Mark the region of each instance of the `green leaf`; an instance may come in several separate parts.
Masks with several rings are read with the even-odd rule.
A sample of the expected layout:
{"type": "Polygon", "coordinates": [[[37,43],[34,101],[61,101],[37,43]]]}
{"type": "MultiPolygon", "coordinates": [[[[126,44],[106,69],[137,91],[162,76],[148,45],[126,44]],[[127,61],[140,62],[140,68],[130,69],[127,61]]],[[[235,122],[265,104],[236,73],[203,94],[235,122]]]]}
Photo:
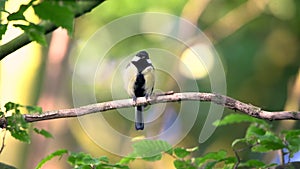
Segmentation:
{"type": "Polygon", "coordinates": [[[234,147],[236,144],[241,143],[247,143],[247,139],[246,138],[242,138],[240,139],[236,139],[232,142],[231,146],[234,147]]]}
{"type": "Polygon", "coordinates": [[[71,154],[68,159],[68,161],[71,165],[75,166],[88,165],[98,163],[100,162],[100,160],[94,159],[88,154],[81,152],[79,153],[71,153],[71,154]]]}
{"type": "Polygon", "coordinates": [[[0,40],[2,40],[2,37],[5,33],[7,29],[8,24],[0,24],[0,40]]]}
{"type": "Polygon", "coordinates": [[[196,167],[194,166],[189,162],[181,160],[175,160],[173,163],[176,169],[196,169],[196,167]]]}
{"type": "Polygon", "coordinates": [[[276,135],[272,132],[268,131],[264,136],[260,137],[260,144],[265,145],[266,147],[271,149],[272,150],[276,150],[284,148],[286,146],[283,144],[283,140],[282,140],[276,135]]]}
{"type": "Polygon", "coordinates": [[[245,139],[248,141],[246,142],[252,145],[257,143],[259,138],[265,135],[266,131],[263,129],[254,124],[253,124],[249,126],[246,132],[245,139]]]}
{"type": "Polygon", "coordinates": [[[161,160],[162,156],[162,154],[157,154],[157,155],[146,157],[142,157],[143,160],[148,161],[156,161],[161,160]]]}
{"type": "Polygon", "coordinates": [[[135,160],[137,158],[127,156],[125,157],[124,157],[120,160],[119,164],[124,165],[126,165],[130,163],[130,162],[135,160]]]}
{"type": "Polygon", "coordinates": [[[38,134],[40,134],[47,138],[53,138],[52,134],[47,131],[43,129],[40,130],[36,128],[32,129],[38,134]]]}
{"type": "Polygon", "coordinates": [[[69,35],[72,35],[74,22],[74,15],[70,8],[68,8],[68,6],[59,5],[61,4],[57,1],[42,1],[40,4],[33,6],[35,12],[41,19],[45,20],[49,20],[55,24],[55,25],[60,26],[67,29],[69,35]]]}
{"type": "Polygon", "coordinates": [[[240,163],[240,165],[238,166],[242,167],[257,168],[259,168],[265,166],[265,163],[258,160],[248,160],[248,161],[240,163]]]}
{"type": "Polygon", "coordinates": [[[265,130],[261,128],[256,126],[257,125],[250,125],[247,130],[246,133],[245,138],[249,139],[254,138],[260,137],[265,135],[266,131],[265,130]]]}
{"type": "MultiPolygon", "coordinates": [[[[30,143],[30,138],[28,133],[28,129],[29,125],[25,120],[23,116],[19,111],[14,111],[11,116],[7,117],[6,116],[7,124],[6,129],[10,132],[13,137],[21,141],[28,143],[30,143]]],[[[16,108],[15,110],[17,110],[16,108]]]]}
{"type": "Polygon", "coordinates": [[[284,137],[288,138],[290,138],[299,137],[300,135],[300,130],[285,130],[281,132],[282,134],[287,135],[284,137]]]}
{"type": "Polygon", "coordinates": [[[170,144],[164,141],[160,140],[143,140],[133,144],[133,152],[131,153],[126,157],[122,158],[119,164],[128,164],[129,162],[134,160],[139,157],[147,161],[156,161],[161,159],[162,157],[162,153],[171,153],[172,147],[170,144]]]}
{"type": "Polygon", "coordinates": [[[114,169],[116,168],[125,169],[129,169],[129,167],[127,166],[122,165],[118,164],[101,164],[94,167],[97,169],[112,169],[110,168],[114,169]]]}
{"type": "Polygon", "coordinates": [[[32,113],[37,113],[41,114],[42,112],[42,108],[38,106],[25,106],[25,107],[29,113],[29,114],[32,113]]]}
{"type": "Polygon", "coordinates": [[[225,164],[235,164],[237,162],[237,158],[235,157],[227,157],[221,160],[225,162],[225,164]]]}
{"type": "Polygon", "coordinates": [[[219,162],[217,161],[210,161],[212,162],[208,162],[205,166],[205,169],[213,169],[213,167],[219,162]]]}
{"type": "Polygon", "coordinates": [[[51,160],[51,159],[55,157],[60,156],[60,158],[65,154],[69,153],[68,152],[68,150],[62,149],[60,150],[58,150],[52,153],[46,157],[41,160],[38,164],[36,168],[36,169],[40,169],[46,162],[51,160]]]}
{"type": "Polygon", "coordinates": [[[24,14],[24,13],[30,6],[32,2],[28,3],[30,4],[25,5],[21,5],[18,11],[13,13],[12,13],[7,17],[8,21],[17,20],[26,20],[24,14]]]}
{"type": "Polygon", "coordinates": [[[285,140],[287,144],[287,148],[289,151],[289,157],[292,158],[296,152],[298,152],[300,149],[300,130],[289,130],[285,131],[280,132],[285,135],[285,140]]]}
{"type": "Polygon", "coordinates": [[[130,156],[133,157],[141,157],[146,160],[150,161],[154,161],[160,159],[161,157],[161,153],[170,151],[171,148],[172,150],[172,146],[168,143],[164,141],[160,140],[143,140],[133,144],[134,151],[133,152],[130,156]]]}
{"type": "Polygon", "coordinates": [[[231,114],[226,116],[221,120],[215,121],[213,124],[213,125],[218,126],[222,126],[232,124],[244,122],[247,122],[260,124],[264,126],[269,127],[270,125],[266,122],[263,120],[252,117],[248,115],[240,114],[231,114]]]}
{"type": "Polygon", "coordinates": [[[6,0],[2,1],[4,0],[0,0],[0,12],[3,11],[5,11],[5,4],[6,0]]]}
{"type": "Polygon", "coordinates": [[[30,39],[39,43],[42,45],[46,46],[47,44],[46,39],[44,34],[45,32],[44,27],[31,23],[28,25],[14,24],[14,26],[19,27],[23,30],[24,30],[27,35],[28,35],[30,39]]]}
{"type": "Polygon", "coordinates": [[[214,160],[218,161],[223,160],[226,158],[227,152],[223,150],[216,152],[212,152],[208,153],[202,157],[199,157],[195,159],[195,164],[200,167],[201,166],[208,160],[214,160]]]}
{"type": "Polygon", "coordinates": [[[89,165],[85,162],[89,161],[91,161],[89,160],[93,158],[88,154],[86,154],[82,152],[79,153],[70,153],[72,154],[68,157],[68,161],[72,166],[85,165],[89,165]]]}
{"type": "Polygon", "coordinates": [[[112,168],[117,168],[128,169],[128,166],[123,165],[119,163],[120,164],[109,164],[109,160],[106,156],[98,157],[93,157],[88,154],[81,152],[79,153],[71,153],[71,154],[68,158],[69,165],[70,163],[73,168],[83,169],[87,168],[88,169],[93,168],[97,169],[112,168]]]}
{"type": "Polygon", "coordinates": [[[174,151],[175,155],[180,158],[184,158],[189,155],[190,155],[190,152],[188,151],[184,148],[175,148],[174,151]]]}
{"type": "Polygon", "coordinates": [[[108,163],[109,161],[107,157],[105,156],[100,157],[96,158],[95,158],[88,154],[81,152],[79,153],[71,153],[71,154],[68,159],[68,161],[71,165],[76,166],[82,166],[89,165],[87,166],[94,165],[98,165],[102,163],[108,163]]]}
{"type": "Polygon", "coordinates": [[[4,105],[4,106],[6,110],[5,111],[7,112],[11,110],[16,109],[19,107],[20,107],[20,105],[12,102],[9,102],[4,105]]]}
{"type": "Polygon", "coordinates": [[[257,141],[258,145],[253,147],[252,148],[251,150],[255,152],[267,152],[273,150],[278,150],[284,148],[285,146],[282,140],[277,136],[273,133],[269,131],[265,133],[267,134],[260,137],[258,137],[257,141]]]}

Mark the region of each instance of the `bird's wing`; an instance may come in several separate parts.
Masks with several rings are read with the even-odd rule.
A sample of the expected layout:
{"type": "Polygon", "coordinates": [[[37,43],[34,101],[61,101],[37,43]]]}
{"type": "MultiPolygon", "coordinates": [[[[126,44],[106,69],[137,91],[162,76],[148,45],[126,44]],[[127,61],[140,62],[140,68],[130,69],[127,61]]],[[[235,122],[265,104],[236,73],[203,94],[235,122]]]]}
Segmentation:
{"type": "Polygon", "coordinates": [[[137,73],[138,72],[136,67],[131,63],[129,63],[126,67],[124,71],[123,76],[124,86],[127,91],[128,95],[132,97],[134,96],[134,84],[136,79],[137,73]]]}
{"type": "Polygon", "coordinates": [[[154,87],[155,80],[155,76],[154,71],[155,71],[153,67],[151,66],[147,67],[142,73],[144,74],[145,81],[146,79],[145,87],[145,91],[147,95],[151,95],[154,87]]]}

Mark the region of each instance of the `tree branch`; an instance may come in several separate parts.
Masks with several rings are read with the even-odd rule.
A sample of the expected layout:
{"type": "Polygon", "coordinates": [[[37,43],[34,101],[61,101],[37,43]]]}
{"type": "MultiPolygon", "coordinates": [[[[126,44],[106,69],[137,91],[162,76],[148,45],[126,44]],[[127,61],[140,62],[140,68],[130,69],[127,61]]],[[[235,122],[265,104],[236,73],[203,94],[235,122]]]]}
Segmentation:
{"type": "MultiPolygon", "coordinates": [[[[5,44],[0,46],[0,60],[1,60],[10,54],[22,47],[28,44],[32,41],[25,32],[14,39],[10,41],[5,44]]],[[[89,12],[94,8],[103,2],[105,0],[97,0],[95,1],[88,1],[81,4],[80,9],[78,8],[79,9],[75,12],[75,16],[76,18],[81,16],[84,14],[89,12]]],[[[46,22],[48,23],[41,24],[45,29],[45,34],[47,34],[53,31],[58,28],[57,26],[52,23],[46,22]]]]}
{"type": "Polygon", "coordinates": [[[269,120],[285,120],[287,119],[300,120],[300,112],[294,111],[282,111],[272,112],[261,110],[261,108],[248,104],[241,102],[230,97],[218,94],[210,93],[199,93],[195,92],[181,93],[174,93],[170,92],[163,95],[157,95],[152,97],[147,100],[143,97],[137,98],[137,102],[135,104],[132,99],[127,99],[111,101],[93,104],[71,109],[66,109],[51,111],[47,111],[41,114],[25,114],[24,117],[27,122],[33,122],[53,119],[74,117],[81,116],[93,113],[104,112],[110,110],[131,107],[139,105],[156,104],[161,103],[172,102],[189,101],[193,101],[212,102],[216,104],[220,105],[233,110],[237,110],[244,113],[257,118],[269,120]]]}

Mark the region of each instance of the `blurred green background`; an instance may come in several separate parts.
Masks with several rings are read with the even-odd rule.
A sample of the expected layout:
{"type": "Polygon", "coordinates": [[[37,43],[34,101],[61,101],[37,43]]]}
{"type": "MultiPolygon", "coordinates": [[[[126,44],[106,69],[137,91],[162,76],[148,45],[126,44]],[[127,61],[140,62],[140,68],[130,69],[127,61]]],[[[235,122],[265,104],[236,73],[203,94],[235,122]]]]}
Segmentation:
{"type": "MultiPolygon", "coordinates": [[[[300,59],[300,1],[292,0],[168,0],[161,1],[141,0],[107,0],[89,13],[76,19],[74,35],[70,38],[65,31],[60,28],[47,37],[49,47],[42,47],[35,43],[26,46],[3,59],[0,64],[1,80],[1,107],[8,101],[41,106],[45,110],[50,110],[73,107],[72,92],[72,78],[75,64],[84,66],[78,73],[83,87],[78,91],[84,99],[86,91],[95,91],[97,101],[108,101],[116,98],[111,94],[112,83],[116,77],[112,70],[129,55],[133,52],[145,48],[154,48],[167,50],[180,57],[185,49],[178,42],[166,39],[158,35],[141,35],[128,38],[110,49],[106,56],[100,73],[95,78],[95,82],[85,82],[85,73],[89,73],[89,64],[93,62],[95,58],[91,56],[90,60],[76,60],[85,44],[96,31],[110,22],[127,15],[144,12],[159,12],[172,14],[183,18],[196,25],[209,39],[214,45],[221,59],[225,69],[227,86],[227,95],[234,98],[260,107],[267,110],[299,110],[300,90],[300,75],[299,71],[300,59]],[[92,84],[97,83],[96,88],[92,84]]],[[[40,122],[34,124],[38,127],[46,129],[54,135],[54,139],[45,139],[33,134],[31,145],[23,144],[7,136],[6,147],[0,157],[0,162],[4,162],[20,168],[32,168],[46,155],[60,148],[64,148],[74,151],[84,151],[96,156],[106,155],[114,162],[119,161],[121,157],[104,150],[94,143],[84,131],[77,119],[62,119],[40,122]]],[[[199,144],[198,137],[208,112],[209,103],[201,103],[196,122],[188,134],[177,146],[190,147],[199,146],[200,150],[197,155],[212,151],[224,149],[233,154],[230,145],[234,139],[242,137],[248,124],[242,124],[219,128],[212,135],[205,143],[199,144]]],[[[169,103],[165,109],[176,113],[167,117],[163,114],[149,127],[142,134],[135,131],[132,122],[119,115],[116,111],[105,112],[104,117],[114,129],[125,135],[134,136],[151,136],[160,132],[166,123],[172,123],[179,108],[178,104],[169,103]]],[[[172,74],[166,74],[159,72],[159,80],[156,85],[157,89],[164,91],[173,90],[178,93],[181,89],[171,75],[180,73],[172,60],[159,59],[154,65],[165,66],[174,68],[172,74]]],[[[108,133],[104,125],[95,118],[92,122],[92,127],[105,142],[118,149],[130,149],[130,145],[124,145],[121,140],[117,140],[108,133]]],[[[137,161],[131,164],[131,168],[172,168],[172,157],[164,157],[161,161],[153,163],[141,161],[137,161]]],[[[299,128],[299,123],[295,121],[277,121],[272,123],[275,130],[299,128]]],[[[208,75],[204,75],[196,79],[200,92],[210,92],[210,84],[208,75]]],[[[53,159],[44,168],[69,168],[64,159],[53,159]]],[[[242,158],[259,158],[266,162],[272,161],[276,153],[263,156],[245,152],[242,158]]],[[[122,94],[124,89],[120,83],[113,83],[115,92],[120,93],[118,99],[129,97],[122,94]]],[[[12,11],[16,11],[21,4],[16,0],[9,0],[6,5],[12,11]]],[[[2,44],[18,34],[18,30],[11,28],[4,38],[2,44]]],[[[235,112],[225,108],[224,115],[235,112]]],[[[100,38],[99,43],[104,44],[108,39],[100,38]]],[[[30,12],[26,15],[38,21],[30,12]]],[[[183,121],[179,128],[190,123],[183,121]]],[[[124,110],[130,113],[133,109],[124,110]]],[[[98,50],[101,46],[93,47],[98,50]]],[[[123,28],[130,29],[129,25],[123,28]]]]}

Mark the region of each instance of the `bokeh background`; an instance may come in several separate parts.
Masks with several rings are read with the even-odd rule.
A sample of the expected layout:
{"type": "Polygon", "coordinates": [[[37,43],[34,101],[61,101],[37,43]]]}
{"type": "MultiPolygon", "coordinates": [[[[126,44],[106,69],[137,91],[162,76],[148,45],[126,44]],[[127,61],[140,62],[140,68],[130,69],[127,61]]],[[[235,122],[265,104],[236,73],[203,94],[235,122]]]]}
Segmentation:
{"type": "MultiPolygon", "coordinates": [[[[143,0],[108,0],[97,7],[91,12],[77,19],[75,23],[75,31],[72,37],[68,36],[66,30],[58,29],[47,36],[49,46],[41,46],[33,42],[11,54],[0,62],[0,93],[1,107],[8,101],[31,105],[39,105],[45,110],[52,110],[73,107],[72,92],[72,80],[75,63],[88,67],[82,70],[82,81],[84,81],[84,74],[89,73],[88,69],[89,62],[93,62],[93,58],[76,63],[76,59],[87,41],[97,30],[114,20],[128,15],[143,12],[160,12],[172,14],[183,18],[196,25],[207,36],[214,46],[222,61],[226,75],[227,85],[227,95],[247,103],[259,106],[267,110],[299,110],[300,90],[300,74],[299,70],[300,60],[300,1],[294,0],[171,0],[159,1],[143,0]]],[[[36,127],[44,128],[53,134],[54,139],[45,139],[32,133],[32,144],[23,144],[8,136],[6,140],[6,146],[0,157],[0,162],[4,162],[20,168],[34,168],[41,158],[58,149],[63,148],[76,152],[83,151],[96,156],[108,156],[112,162],[118,162],[121,157],[104,150],[92,141],[83,130],[77,118],[71,119],[61,119],[34,123],[36,127]]],[[[112,99],[111,88],[114,75],[111,69],[113,67],[134,51],[149,47],[169,50],[182,58],[186,50],[177,46],[175,42],[169,43],[161,36],[145,36],[141,35],[124,40],[111,49],[105,58],[105,72],[95,79],[99,86],[88,85],[82,86],[82,98],[86,90],[96,90],[97,101],[107,101],[112,99]]],[[[199,146],[199,152],[193,155],[199,155],[209,152],[224,149],[233,154],[230,146],[232,141],[243,136],[248,124],[240,124],[219,128],[214,133],[206,142],[199,144],[198,140],[199,134],[207,116],[209,103],[201,103],[196,122],[187,135],[177,146],[190,147],[199,146]]],[[[105,119],[117,130],[132,136],[141,136],[133,129],[132,122],[119,115],[117,111],[104,112],[105,119]]],[[[155,127],[146,129],[144,135],[160,132],[166,125],[174,121],[179,104],[170,104],[166,110],[174,113],[166,113],[160,116],[155,122],[155,127]]],[[[199,71],[199,67],[193,70],[193,57],[185,60],[185,62],[192,72],[201,92],[211,92],[208,74],[199,71]]],[[[165,156],[161,161],[152,163],[137,160],[131,164],[131,168],[172,168],[172,157],[165,156]]],[[[121,141],[112,139],[100,122],[95,124],[95,130],[106,142],[122,149],[128,149],[128,145],[123,145],[121,141]]],[[[180,91],[179,87],[169,74],[164,76],[157,84],[159,89],[165,91],[171,90],[180,91]]],[[[295,121],[278,121],[273,123],[275,132],[286,129],[299,128],[299,123],[295,121]]],[[[242,154],[242,158],[258,158],[267,163],[276,159],[276,152],[265,155],[255,154],[246,151],[242,154]]],[[[47,164],[44,168],[70,168],[64,158],[60,160],[54,159],[47,164]]],[[[22,33],[19,29],[10,27],[1,43],[3,44],[22,33]]],[[[9,0],[6,4],[9,12],[17,11],[20,5],[26,1],[9,0]]],[[[25,14],[36,22],[40,21],[31,10],[25,14]]],[[[158,65],[173,66],[171,61],[161,60],[158,65]]],[[[173,74],[181,74],[180,69],[175,67],[173,74]]],[[[237,112],[225,109],[224,115],[237,112]]],[[[187,122],[183,120],[176,134],[187,122]]],[[[107,39],[103,38],[98,40],[104,43],[107,39]]]]}

